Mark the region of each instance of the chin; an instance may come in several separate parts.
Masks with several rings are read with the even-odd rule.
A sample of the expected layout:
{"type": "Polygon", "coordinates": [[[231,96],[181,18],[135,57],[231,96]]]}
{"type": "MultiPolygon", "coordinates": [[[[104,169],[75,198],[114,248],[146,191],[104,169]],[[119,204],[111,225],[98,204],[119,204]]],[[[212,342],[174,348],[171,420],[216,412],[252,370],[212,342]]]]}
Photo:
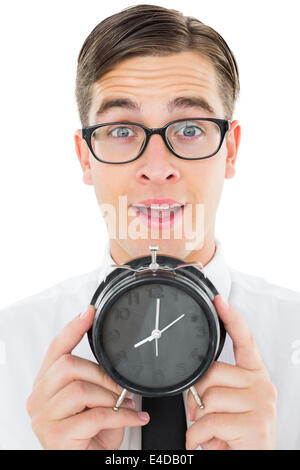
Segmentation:
{"type": "Polygon", "coordinates": [[[150,256],[151,252],[150,251],[149,246],[158,246],[157,255],[162,255],[175,257],[180,259],[184,259],[190,254],[191,250],[186,250],[186,243],[189,240],[175,240],[156,238],[150,239],[126,240],[121,240],[121,245],[124,250],[129,254],[130,258],[135,258],[145,256],[150,256]]]}

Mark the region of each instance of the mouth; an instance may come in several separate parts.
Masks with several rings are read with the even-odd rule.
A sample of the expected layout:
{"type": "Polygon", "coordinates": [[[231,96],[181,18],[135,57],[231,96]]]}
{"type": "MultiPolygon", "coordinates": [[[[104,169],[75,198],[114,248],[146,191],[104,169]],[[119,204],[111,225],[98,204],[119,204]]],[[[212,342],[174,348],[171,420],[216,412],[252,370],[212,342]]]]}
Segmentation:
{"type": "Polygon", "coordinates": [[[165,204],[150,204],[152,205],[137,204],[131,205],[135,211],[135,215],[140,219],[142,223],[148,227],[165,228],[171,228],[177,220],[181,217],[184,210],[186,204],[181,204],[177,203],[171,204],[163,203],[165,204]]]}

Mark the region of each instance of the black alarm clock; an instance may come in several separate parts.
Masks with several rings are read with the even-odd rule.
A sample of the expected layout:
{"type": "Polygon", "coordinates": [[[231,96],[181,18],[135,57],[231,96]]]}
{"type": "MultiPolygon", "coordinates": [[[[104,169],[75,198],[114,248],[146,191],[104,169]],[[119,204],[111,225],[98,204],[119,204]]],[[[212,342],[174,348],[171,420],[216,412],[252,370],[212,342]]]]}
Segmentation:
{"type": "Polygon", "coordinates": [[[90,303],[95,306],[96,311],[93,323],[88,332],[88,338],[91,349],[96,359],[112,379],[121,386],[123,390],[114,408],[118,409],[128,391],[144,396],[157,397],[171,396],[190,388],[198,404],[202,406],[193,384],[199,380],[218,357],[223,347],[226,333],[224,326],[218,315],[212,302],[218,291],[201,270],[203,266],[200,262],[185,263],[177,258],[157,254],[158,246],[150,246],[151,255],[132,259],[125,264],[111,266],[116,267],[99,285],[90,303]]]}

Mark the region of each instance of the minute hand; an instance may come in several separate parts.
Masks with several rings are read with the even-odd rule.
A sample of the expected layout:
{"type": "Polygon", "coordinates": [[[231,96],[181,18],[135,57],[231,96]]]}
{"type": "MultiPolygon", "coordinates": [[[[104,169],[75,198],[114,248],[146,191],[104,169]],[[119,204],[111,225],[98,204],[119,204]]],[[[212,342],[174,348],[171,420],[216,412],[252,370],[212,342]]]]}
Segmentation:
{"type": "Polygon", "coordinates": [[[174,324],[178,321],[183,317],[184,317],[185,314],[183,314],[176,319],[161,330],[160,329],[160,333],[163,333],[165,331],[174,324]]]}

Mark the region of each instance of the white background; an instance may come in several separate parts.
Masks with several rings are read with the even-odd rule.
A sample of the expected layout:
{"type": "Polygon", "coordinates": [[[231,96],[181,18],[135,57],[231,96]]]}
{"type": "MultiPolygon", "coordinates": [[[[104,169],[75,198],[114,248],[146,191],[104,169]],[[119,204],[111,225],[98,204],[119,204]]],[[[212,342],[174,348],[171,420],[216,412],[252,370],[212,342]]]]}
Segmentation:
{"type": "Polygon", "coordinates": [[[242,134],[235,178],[225,181],[222,199],[217,216],[216,236],[222,241],[227,264],[243,272],[261,276],[273,283],[300,291],[299,207],[300,193],[300,166],[299,115],[300,93],[299,46],[300,42],[298,0],[270,1],[211,0],[207,1],[181,0],[150,2],[85,0],[57,1],[20,0],[1,3],[0,34],[1,59],[0,94],[1,169],[0,175],[1,226],[0,259],[0,308],[47,288],[60,281],[96,269],[102,257],[103,245],[108,239],[105,225],[97,205],[93,187],[83,185],[81,170],[75,151],[73,135],[75,130],[81,127],[75,101],[75,81],[77,57],[84,40],[95,26],[106,17],[134,4],[149,3],[176,9],[187,15],[194,16],[218,31],[233,50],[240,70],[241,93],[234,117],[241,122],[242,134]]]}

